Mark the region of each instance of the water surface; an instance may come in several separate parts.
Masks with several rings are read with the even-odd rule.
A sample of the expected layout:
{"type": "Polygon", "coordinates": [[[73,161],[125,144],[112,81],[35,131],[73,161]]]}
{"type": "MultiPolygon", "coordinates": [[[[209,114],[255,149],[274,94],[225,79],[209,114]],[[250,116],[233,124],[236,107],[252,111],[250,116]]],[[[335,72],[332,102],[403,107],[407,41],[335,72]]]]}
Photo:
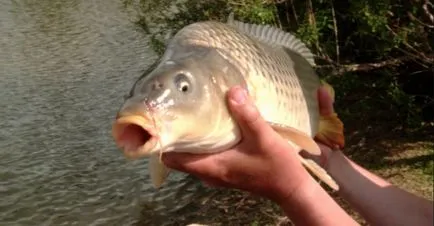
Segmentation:
{"type": "Polygon", "coordinates": [[[156,193],[150,185],[145,160],[127,161],[116,148],[110,136],[110,126],[116,111],[136,78],[155,60],[156,56],[146,45],[147,36],[132,23],[133,15],[125,10],[119,0],[0,0],[0,190],[0,225],[118,225],[145,224],[159,213],[175,209],[189,201],[196,187],[178,188],[186,183],[182,174],[175,175],[162,191],[156,193]],[[183,191],[175,195],[173,191],[183,191]]]}

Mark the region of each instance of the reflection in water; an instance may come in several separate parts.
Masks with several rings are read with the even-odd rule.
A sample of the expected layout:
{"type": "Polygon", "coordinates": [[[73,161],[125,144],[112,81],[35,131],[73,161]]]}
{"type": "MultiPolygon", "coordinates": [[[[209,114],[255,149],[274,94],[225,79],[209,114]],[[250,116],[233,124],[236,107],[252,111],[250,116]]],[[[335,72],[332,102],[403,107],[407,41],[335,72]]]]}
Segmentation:
{"type": "Polygon", "coordinates": [[[149,223],[153,221],[154,211],[169,213],[177,207],[188,203],[197,188],[180,182],[183,177],[175,174],[163,190],[157,193],[150,187],[145,160],[127,161],[116,148],[110,136],[111,121],[122,101],[123,95],[127,93],[134,81],[155,58],[146,45],[146,36],[131,23],[131,14],[127,13],[118,0],[76,0],[72,1],[52,0],[1,0],[0,5],[0,157],[0,225],[106,225],[130,225],[138,221],[149,223]],[[183,191],[175,195],[174,190],[183,191]]]}

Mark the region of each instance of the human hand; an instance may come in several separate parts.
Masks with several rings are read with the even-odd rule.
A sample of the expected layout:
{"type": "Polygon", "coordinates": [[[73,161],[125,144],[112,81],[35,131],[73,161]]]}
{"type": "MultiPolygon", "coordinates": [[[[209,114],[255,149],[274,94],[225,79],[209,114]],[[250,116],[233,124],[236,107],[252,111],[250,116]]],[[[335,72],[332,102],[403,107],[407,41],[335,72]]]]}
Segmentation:
{"type": "MultiPolygon", "coordinates": [[[[331,149],[336,147],[330,147],[324,144],[317,140],[317,143],[320,148],[321,152],[321,155],[313,155],[303,150],[300,153],[300,155],[306,158],[312,159],[314,161],[322,167],[327,171],[328,171],[328,166],[329,160],[333,152],[335,152],[331,149]]],[[[331,114],[334,113],[333,99],[329,94],[329,93],[325,87],[320,87],[317,92],[317,96],[319,107],[320,115],[322,116],[326,116],[331,114]]]]}
{"type": "Polygon", "coordinates": [[[298,153],[288,144],[288,142],[272,129],[260,115],[259,111],[248,97],[246,92],[239,87],[233,87],[228,93],[229,100],[228,103],[230,109],[242,132],[243,140],[237,145],[229,150],[223,152],[211,154],[165,153],[163,156],[163,161],[168,167],[197,176],[207,184],[215,186],[235,188],[251,192],[272,199],[280,199],[284,196],[289,196],[307,181],[312,179],[297,158],[298,153]]]}

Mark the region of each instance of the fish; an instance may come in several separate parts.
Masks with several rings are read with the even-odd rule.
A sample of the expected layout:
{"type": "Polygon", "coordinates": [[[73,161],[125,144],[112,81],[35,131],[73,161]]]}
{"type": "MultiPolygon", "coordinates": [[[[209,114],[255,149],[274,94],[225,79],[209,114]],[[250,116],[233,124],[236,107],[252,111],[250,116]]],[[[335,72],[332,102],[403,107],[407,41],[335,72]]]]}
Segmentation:
{"type": "MultiPolygon", "coordinates": [[[[112,128],[112,135],[116,144],[128,159],[149,158],[148,168],[153,186],[158,189],[167,178],[171,170],[161,162],[162,153],[179,152],[198,154],[215,153],[227,150],[242,141],[240,129],[227,107],[226,93],[231,87],[240,86],[244,88],[257,107],[261,115],[273,129],[285,139],[298,153],[302,150],[317,156],[322,153],[315,140],[339,147],[344,147],[343,123],[335,112],[325,116],[320,116],[317,91],[321,86],[325,86],[333,99],[335,94],[332,86],[321,80],[315,71],[315,56],[303,42],[292,34],[270,25],[251,24],[235,20],[232,12],[226,22],[208,20],[196,22],[183,27],[167,42],[165,52],[142,76],[137,79],[116,115],[112,128]]],[[[332,177],[321,167],[310,159],[306,159],[298,155],[300,161],[313,175],[336,191],[339,187],[332,177]]]]}

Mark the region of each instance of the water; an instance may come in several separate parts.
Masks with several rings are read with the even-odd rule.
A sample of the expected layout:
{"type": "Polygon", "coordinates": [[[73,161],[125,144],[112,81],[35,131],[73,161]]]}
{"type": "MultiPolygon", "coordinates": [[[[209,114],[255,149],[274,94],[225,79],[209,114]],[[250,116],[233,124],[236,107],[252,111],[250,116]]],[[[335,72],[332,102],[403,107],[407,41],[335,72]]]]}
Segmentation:
{"type": "Polygon", "coordinates": [[[156,57],[146,44],[147,36],[132,23],[132,12],[127,12],[119,0],[0,0],[0,196],[0,225],[150,225],[158,213],[167,212],[188,203],[197,189],[194,185],[179,189],[188,182],[183,175],[175,175],[161,192],[156,192],[151,188],[146,166],[146,160],[127,161],[116,148],[110,136],[110,126],[116,112],[134,81],[156,57]],[[174,190],[181,192],[175,195],[174,190]]]}

